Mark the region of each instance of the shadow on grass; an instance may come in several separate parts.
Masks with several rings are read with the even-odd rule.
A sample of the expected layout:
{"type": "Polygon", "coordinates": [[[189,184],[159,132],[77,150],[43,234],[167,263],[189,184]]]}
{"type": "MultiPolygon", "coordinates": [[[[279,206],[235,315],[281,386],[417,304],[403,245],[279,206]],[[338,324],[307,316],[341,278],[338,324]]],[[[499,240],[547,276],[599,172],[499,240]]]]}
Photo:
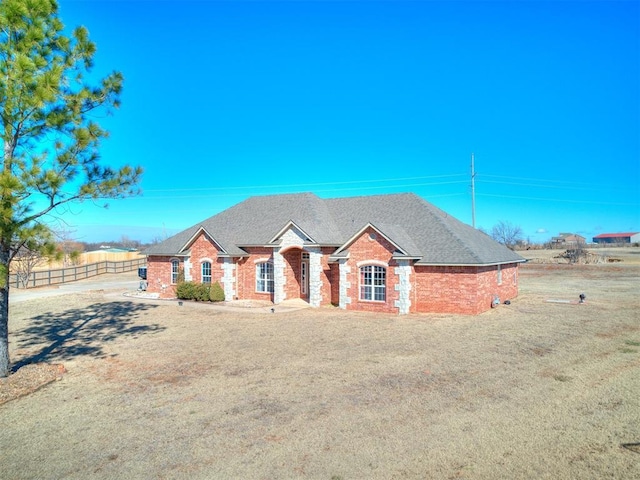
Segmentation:
{"type": "Polygon", "coordinates": [[[98,303],[79,309],[73,309],[60,313],[45,313],[32,318],[29,326],[13,334],[20,348],[32,350],[39,349],[12,365],[12,371],[16,371],[22,366],[33,363],[66,360],[79,356],[87,355],[99,358],[104,356],[103,343],[124,337],[136,338],[140,335],[160,332],[166,329],[158,324],[144,325],[134,325],[135,320],[141,313],[157,307],[153,305],[123,301],[123,302],[98,303]]]}

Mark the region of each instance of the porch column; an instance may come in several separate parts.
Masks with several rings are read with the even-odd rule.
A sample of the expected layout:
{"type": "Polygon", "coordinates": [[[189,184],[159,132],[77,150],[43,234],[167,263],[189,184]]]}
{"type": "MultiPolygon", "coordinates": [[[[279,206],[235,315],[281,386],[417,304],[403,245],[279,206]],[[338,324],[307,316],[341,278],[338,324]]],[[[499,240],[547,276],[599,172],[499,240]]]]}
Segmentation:
{"type": "Polygon", "coordinates": [[[393,269],[398,278],[398,283],[394,285],[394,289],[399,292],[398,300],[395,301],[394,306],[398,308],[398,314],[408,314],[410,311],[411,302],[410,298],[411,284],[410,280],[411,268],[409,260],[398,260],[398,266],[393,269]]]}
{"type": "Polygon", "coordinates": [[[285,261],[283,255],[279,253],[282,247],[274,248],[273,255],[274,277],[274,295],[273,300],[274,304],[278,304],[285,300],[286,296],[285,295],[285,261]]]}
{"type": "Polygon", "coordinates": [[[230,301],[234,299],[236,295],[235,282],[236,284],[236,264],[234,263],[232,258],[223,258],[222,268],[223,272],[222,279],[223,288],[225,297],[225,301],[230,301]]]}
{"type": "Polygon", "coordinates": [[[322,265],[321,263],[322,255],[320,248],[316,247],[310,247],[305,250],[309,253],[309,305],[313,307],[320,307],[322,300],[322,279],[321,281],[322,265]]]}
{"type": "Polygon", "coordinates": [[[351,271],[351,267],[347,264],[347,260],[340,260],[339,267],[339,307],[343,309],[347,309],[347,305],[351,303],[351,299],[348,295],[348,290],[351,285],[348,280],[348,275],[351,271]]]}
{"type": "Polygon", "coordinates": [[[190,281],[192,280],[191,271],[191,264],[190,257],[186,257],[183,262],[184,268],[184,272],[183,270],[184,276],[184,280],[186,281],[190,281]]]}

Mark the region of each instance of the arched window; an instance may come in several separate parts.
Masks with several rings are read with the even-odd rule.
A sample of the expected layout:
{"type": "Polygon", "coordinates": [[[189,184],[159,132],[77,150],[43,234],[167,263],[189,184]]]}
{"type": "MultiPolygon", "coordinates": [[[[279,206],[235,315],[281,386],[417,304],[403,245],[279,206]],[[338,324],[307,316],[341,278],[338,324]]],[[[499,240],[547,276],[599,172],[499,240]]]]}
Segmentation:
{"type": "Polygon", "coordinates": [[[375,265],[368,265],[360,267],[360,300],[377,301],[386,301],[386,268],[375,265]]]}
{"type": "Polygon", "coordinates": [[[179,260],[175,259],[171,259],[171,283],[175,285],[178,281],[179,269],[179,260]]]}
{"type": "Polygon", "coordinates": [[[205,261],[201,264],[202,279],[202,283],[205,283],[210,284],[211,282],[211,262],[205,261]]]}
{"type": "Polygon", "coordinates": [[[266,293],[274,293],[274,278],[273,263],[267,262],[261,262],[256,264],[256,291],[266,293]]]}

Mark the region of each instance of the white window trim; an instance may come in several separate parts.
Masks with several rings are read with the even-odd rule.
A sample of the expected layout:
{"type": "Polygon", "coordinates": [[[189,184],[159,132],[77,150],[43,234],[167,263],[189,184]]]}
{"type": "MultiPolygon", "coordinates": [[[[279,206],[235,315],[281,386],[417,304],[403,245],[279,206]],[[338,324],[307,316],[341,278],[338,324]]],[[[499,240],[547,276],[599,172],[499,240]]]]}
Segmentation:
{"type": "Polygon", "coordinates": [[[256,267],[255,272],[255,293],[274,294],[275,292],[275,272],[274,263],[271,259],[267,259],[263,261],[258,261],[254,262],[256,267]],[[259,272],[260,266],[265,264],[271,265],[271,278],[259,278],[259,272]],[[267,289],[264,290],[258,290],[258,284],[261,279],[267,289]],[[271,285],[272,289],[270,291],[268,286],[271,285]]]}
{"type": "Polygon", "coordinates": [[[201,283],[206,284],[212,284],[213,263],[210,258],[204,258],[200,260],[200,269],[201,283]],[[209,263],[209,276],[208,274],[209,281],[207,282],[204,281],[205,277],[203,269],[205,263],[209,263]]]}
{"type": "Polygon", "coordinates": [[[389,264],[383,261],[377,260],[365,260],[356,263],[356,267],[359,268],[370,265],[383,267],[387,270],[389,268],[389,264]]]}
{"type": "Polygon", "coordinates": [[[360,301],[383,304],[387,302],[387,278],[388,266],[384,262],[376,261],[369,262],[358,262],[358,280],[359,286],[358,297],[360,301]],[[380,290],[380,287],[375,285],[374,278],[375,280],[375,267],[384,268],[384,286],[383,290],[384,294],[384,300],[379,300],[375,299],[376,295],[376,290],[380,290]],[[371,276],[372,274],[372,285],[363,285],[362,279],[363,275],[362,269],[368,267],[372,267],[371,276]],[[363,286],[367,286],[371,287],[371,299],[363,298],[363,286]]]}
{"type": "Polygon", "coordinates": [[[180,272],[180,259],[176,258],[171,258],[170,261],[171,268],[170,275],[170,284],[173,285],[177,284],[177,282],[180,272]],[[177,264],[177,271],[175,274],[175,279],[174,281],[174,276],[173,267],[175,261],[177,264]]]}

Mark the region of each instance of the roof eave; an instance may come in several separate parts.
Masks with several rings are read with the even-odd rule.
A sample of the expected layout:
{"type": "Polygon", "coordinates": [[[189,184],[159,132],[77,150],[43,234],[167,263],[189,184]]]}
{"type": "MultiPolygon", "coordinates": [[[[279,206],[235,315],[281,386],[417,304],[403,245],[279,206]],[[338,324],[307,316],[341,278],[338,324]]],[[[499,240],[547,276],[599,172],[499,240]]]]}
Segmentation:
{"type": "Polygon", "coordinates": [[[470,267],[491,266],[511,264],[518,263],[524,263],[529,260],[523,258],[519,260],[509,260],[493,262],[488,262],[470,263],[464,262],[460,263],[448,262],[439,262],[441,263],[433,262],[419,261],[414,264],[417,266],[441,266],[470,267]]]}
{"type": "Polygon", "coordinates": [[[395,260],[412,260],[419,261],[422,257],[423,256],[405,255],[392,255],[392,257],[391,258],[395,260]]]}
{"type": "Polygon", "coordinates": [[[181,252],[175,253],[177,252],[171,252],[159,253],[155,252],[153,253],[143,253],[148,257],[152,256],[173,257],[189,257],[190,255],[189,253],[181,252]]]}

